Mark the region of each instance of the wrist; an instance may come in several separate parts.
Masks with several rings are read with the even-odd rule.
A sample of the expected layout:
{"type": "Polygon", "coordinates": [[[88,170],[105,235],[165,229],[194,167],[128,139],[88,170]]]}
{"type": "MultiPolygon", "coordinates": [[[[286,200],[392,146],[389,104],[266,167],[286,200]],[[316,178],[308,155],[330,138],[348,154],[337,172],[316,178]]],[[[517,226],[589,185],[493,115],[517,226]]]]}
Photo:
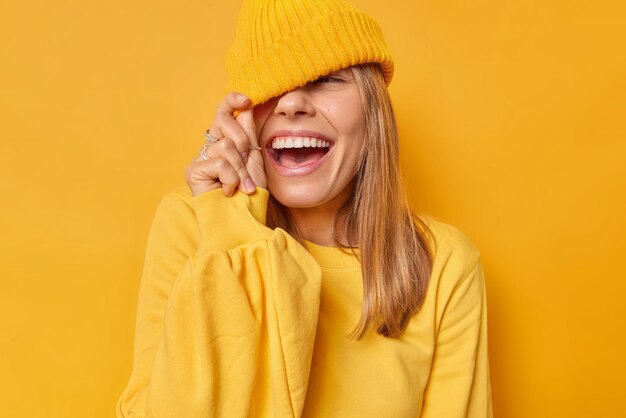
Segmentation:
{"type": "Polygon", "coordinates": [[[259,239],[265,238],[272,231],[265,227],[267,204],[270,195],[267,190],[257,187],[255,193],[248,195],[238,190],[230,197],[225,197],[220,188],[201,193],[192,197],[191,202],[196,218],[199,229],[200,243],[199,247],[206,250],[225,250],[259,239]]]}

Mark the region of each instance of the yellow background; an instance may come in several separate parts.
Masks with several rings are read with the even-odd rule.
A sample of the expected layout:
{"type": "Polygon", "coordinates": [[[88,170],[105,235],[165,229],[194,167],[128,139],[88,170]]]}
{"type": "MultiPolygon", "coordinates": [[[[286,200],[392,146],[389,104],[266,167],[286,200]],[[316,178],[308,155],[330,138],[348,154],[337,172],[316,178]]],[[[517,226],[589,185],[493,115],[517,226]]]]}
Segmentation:
{"type": "MultiPolygon", "coordinates": [[[[625,271],[622,264],[626,250],[626,41],[626,13],[620,1],[435,1],[363,0],[355,2],[379,20],[398,66],[391,89],[401,128],[404,170],[414,206],[460,228],[472,238],[483,254],[488,281],[490,349],[495,412],[498,417],[626,417],[625,271]]],[[[233,37],[239,1],[65,1],[3,2],[0,6],[0,170],[2,203],[0,217],[0,417],[109,417],[130,373],[137,291],[148,228],[161,195],[184,181],[184,168],[197,151],[225,89],[224,54],[233,37]]]]}

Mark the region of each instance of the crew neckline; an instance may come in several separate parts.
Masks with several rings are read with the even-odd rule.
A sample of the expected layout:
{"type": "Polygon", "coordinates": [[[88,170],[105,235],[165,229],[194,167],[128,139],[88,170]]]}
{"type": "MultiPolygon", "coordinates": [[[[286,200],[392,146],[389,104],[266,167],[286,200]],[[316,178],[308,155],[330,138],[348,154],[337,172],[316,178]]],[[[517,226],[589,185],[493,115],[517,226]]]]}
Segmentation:
{"type": "Polygon", "coordinates": [[[361,269],[361,264],[357,256],[360,256],[360,252],[358,248],[354,248],[330,246],[323,246],[303,239],[304,246],[311,255],[313,256],[323,269],[346,269],[352,271],[357,271],[361,269]]]}

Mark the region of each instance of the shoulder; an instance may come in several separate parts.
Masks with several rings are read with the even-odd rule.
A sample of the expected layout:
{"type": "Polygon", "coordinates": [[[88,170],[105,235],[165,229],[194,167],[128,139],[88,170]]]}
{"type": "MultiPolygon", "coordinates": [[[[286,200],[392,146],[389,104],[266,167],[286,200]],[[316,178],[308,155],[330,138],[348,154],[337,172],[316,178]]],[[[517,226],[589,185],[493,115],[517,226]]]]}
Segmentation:
{"type": "Polygon", "coordinates": [[[442,260],[452,258],[459,262],[463,262],[469,264],[474,264],[480,256],[480,252],[472,240],[462,231],[457,227],[441,221],[429,215],[420,215],[419,217],[429,229],[433,254],[433,258],[442,260]]]}
{"type": "Polygon", "coordinates": [[[160,206],[175,207],[187,207],[191,208],[192,194],[188,187],[180,185],[181,186],[176,186],[166,193],[165,193],[161,199],[160,206]]]}
{"type": "Polygon", "coordinates": [[[156,210],[155,218],[155,222],[163,222],[174,223],[187,220],[188,218],[195,219],[194,211],[191,202],[193,197],[190,190],[185,186],[176,186],[162,196],[156,210]]]}
{"type": "Polygon", "coordinates": [[[432,257],[432,268],[430,288],[436,287],[438,294],[450,295],[469,277],[473,277],[479,280],[483,280],[479,277],[470,273],[480,269],[480,252],[474,243],[465,233],[455,226],[448,224],[428,215],[420,215],[419,219],[427,226],[429,231],[432,257]]]}
{"type": "Polygon", "coordinates": [[[186,186],[178,186],[173,188],[162,196],[153,219],[149,240],[150,246],[157,249],[161,253],[172,247],[180,249],[185,253],[191,253],[197,245],[198,239],[198,228],[195,213],[191,204],[192,194],[186,186]]]}

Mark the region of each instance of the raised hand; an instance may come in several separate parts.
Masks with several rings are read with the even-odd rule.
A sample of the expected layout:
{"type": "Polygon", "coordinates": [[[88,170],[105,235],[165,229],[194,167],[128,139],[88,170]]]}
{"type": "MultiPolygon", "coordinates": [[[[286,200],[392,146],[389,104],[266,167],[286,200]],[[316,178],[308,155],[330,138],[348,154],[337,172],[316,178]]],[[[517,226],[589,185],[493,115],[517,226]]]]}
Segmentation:
{"type": "Polygon", "coordinates": [[[238,93],[229,93],[218,107],[216,116],[211,127],[208,132],[215,140],[205,144],[203,154],[193,159],[186,171],[186,181],[194,196],[221,187],[225,196],[231,196],[237,188],[242,191],[249,194],[254,193],[256,186],[266,188],[266,179],[262,157],[256,134],[251,103],[247,97],[238,93]],[[239,112],[238,117],[234,116],[235,112],[239,112]]]}

